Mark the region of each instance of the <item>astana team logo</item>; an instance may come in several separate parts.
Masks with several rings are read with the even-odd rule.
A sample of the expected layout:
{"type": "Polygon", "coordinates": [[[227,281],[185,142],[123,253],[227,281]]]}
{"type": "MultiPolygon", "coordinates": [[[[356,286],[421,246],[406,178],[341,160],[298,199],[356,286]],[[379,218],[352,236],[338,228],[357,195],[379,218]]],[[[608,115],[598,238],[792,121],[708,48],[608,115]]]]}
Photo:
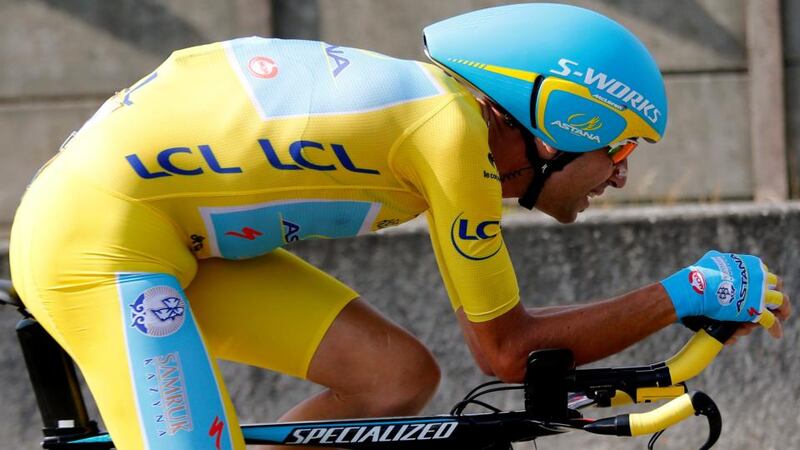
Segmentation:
{"type": "Polygon", "coordinates": [[[130,305],[131,309],[132,326],[147,336],[158,337],[163,337],[171,335],[181,328],[185,319],[186,306],[182,295],[176,290],[167,286],[156,286],[146,290],[139,295],[134,303],[130,305]]]}

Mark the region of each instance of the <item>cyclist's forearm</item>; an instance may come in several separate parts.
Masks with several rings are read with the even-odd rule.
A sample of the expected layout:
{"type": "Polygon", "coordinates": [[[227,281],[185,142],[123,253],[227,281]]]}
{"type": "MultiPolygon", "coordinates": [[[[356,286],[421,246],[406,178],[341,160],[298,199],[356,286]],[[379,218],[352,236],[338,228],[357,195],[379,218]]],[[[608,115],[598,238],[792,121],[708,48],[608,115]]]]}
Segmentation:
{"type": "Polygon", "coordinates": [[[674,309],[660,284],[653,284],[618,297],[581,305],[572,305],[559,309],[532,310],[531,315],[533,327],[525,334],[529,343],[540,348],[557,347],[564,347],[572,350],[579,365],[597,360],[618,352],[676,321],[674,309]]]}
{"type": "Polygon", "coordinates": [[[585,306],[584,304],[572,304],[568,305],[557,305],[531,308],[527,308],[527,312],[532,315],[538,317],[562,313],[568,310],[579,308],[585,306]]]}
{"type": "Polygon", "coordinates": [[[584,364],[618,352],[675,321],[676,317],[672,304],[660,284],[653,284],[619,297],[583,305],[574,305],[562,308],[533,309],[529,312],[520,306],[493,321],[472,325],[482,350],[489,360],[494,372],[505,381],[520,382],[524,376],[526,358],[531,351],[547,348],[568,348],[572,350],[578,364],[584,364]]]}
{"type": "Polygon", "coordinates": [[[481,348],[480,343],[475,332],[474,328],[470,326],[471,323],[461,307],[455,312],[464,337],[470,351],[476,363],[483,373],[489,376],[495,376],[492,366],[481,348]]]}

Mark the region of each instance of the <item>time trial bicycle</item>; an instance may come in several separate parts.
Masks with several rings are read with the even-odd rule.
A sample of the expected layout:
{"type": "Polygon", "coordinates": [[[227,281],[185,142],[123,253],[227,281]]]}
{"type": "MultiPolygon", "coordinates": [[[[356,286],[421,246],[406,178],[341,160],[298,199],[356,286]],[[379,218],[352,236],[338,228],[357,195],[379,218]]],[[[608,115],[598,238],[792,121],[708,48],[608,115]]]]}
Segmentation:
{"type": "MultiPolygon", "coordinates": [[[[382,450],[394,449],[439,450],[510,450],[513,443],[574,431],[616,436],[637,436],[654,434],[647,447],[653,449],[656,440],[667,428],[695,415],[706,416],[710,432],[701,450],[711,448],[719,438],[721,430],[721,414],[712,399],[701,391],[689,391],[685,382],[702,372],[721,350],[739,325],[732,322],[718,322],[703,318],[688,320],[696,333],[678,353],[666,361],[650,365],[616,368],[576,369],[571,351],[564,349],[540,350],[529,355],[525,380],[523,384],[507,384],[497,381],[482,384],[471,391],[445,415],[241,425],[246,444],[262,444],[382,450]],[[584,417],[582,411],[590,407],[613,407],[633,403],[648,403],[658,401],[669,401],[649,412],[625,414],[596,419],[584,417]],[[484,400],[486,395],[502,391],[519,391],[525,405],[521,410],[503,411],[484,400]],[[466,412],[469,406],[483,408],[484,412],[466,412]]],[[[81,393],[74,364],[70,357],[27,311],[8,280],[0,280],[0,303],[14,306],[24,316],[17,326],[17,333],[44,426],[42,448],[63,450],[114,449],[111,435],[99,430],[95,421],[90,419],[81,393]]]]}

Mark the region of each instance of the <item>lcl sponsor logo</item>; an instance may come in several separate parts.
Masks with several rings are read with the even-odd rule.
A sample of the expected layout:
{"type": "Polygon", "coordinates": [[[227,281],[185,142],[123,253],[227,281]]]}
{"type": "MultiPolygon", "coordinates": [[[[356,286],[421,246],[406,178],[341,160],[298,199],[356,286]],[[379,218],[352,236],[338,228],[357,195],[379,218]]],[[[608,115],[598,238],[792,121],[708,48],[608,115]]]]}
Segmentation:
{"type": "MultiPolygon", "coordinates": [[[[219,162],[217,154],[210,145],[202,144],[195,147],[173,147],[162,150],[156,154],[155,161],[149,161],[136,154],[130,154],[124,157],[137,175],[143,179],[155,179],[174,176],[196,176],[211,172],[223,175],[243,174],[243,168],[235,166],[225,166],[219,162]]],[[[307,140],[297,140],[288,146],[288,156],[292,161],[288,161],[277,152],[269,139],[259,139],[258,143],[266,159],[265,163],[277,170],[288,171],[310,170],[315,171],[335,171],[340,170],[369,175],[380,175],[380,170],[358,166],[342,144],[331,144],[327,146],[319,142],[307,140]]]]}
{"type": "Polygon", "coordinates": [[[502,247],[502,240],[498,237],[500,229],[500,222],[495,220],[481,221],[471,220],[463,217],[464,213],[462,211],[454,220],[451,226],[451,242],[455,250],[462,256],[467,259],[476,261],[488,259],[492,257],[498,253],[502,247]],[[486,242],[491,242],[497,240],[496,245],[491,245],[488,249],[484,246],[474,251],[475,243],[486,242]]]}

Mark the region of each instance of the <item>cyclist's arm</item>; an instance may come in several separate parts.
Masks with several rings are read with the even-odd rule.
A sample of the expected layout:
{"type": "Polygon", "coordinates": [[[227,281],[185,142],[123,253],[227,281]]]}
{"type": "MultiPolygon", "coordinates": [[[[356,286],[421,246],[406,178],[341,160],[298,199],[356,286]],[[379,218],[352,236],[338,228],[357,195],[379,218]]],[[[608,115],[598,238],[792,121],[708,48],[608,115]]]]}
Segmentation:
{"type": "Polygon", "coordinates": [[[454,310],[462,309],[471,321],[486,321],[499,316],[516,305],[519,300],[519,292],[512,263],[503,239],[500,224],[502,213],[502,187],[487,142],[486,128],[474,99],[465,95],[454,97],[417,126],[413,132],[408,132],[392,153],[392,167],[398,177],[414,192],[424,199],[429,208],[426,214],[432,245],[443,281],[454,310]]]}
{"type": "Polygon", "coordinates": [[[483,322],[459,321],[467,329],[463,332],[470,342],[473,352],[483,359],[494,375],[506,382],[519,382],[523,380],[527,356],[531,351],[548,348],[568,348],[573,351],[577,364],[584,364],[618,352],[676,321],[675,311],[662,286],[655,283],[616,298],[558,309],[526,310],[520,303],[504,314],[491,320],[483,322]]]}
{"type": "Polygon", "coordinates": [[[476,363],[484,374],[491,376],[496,376],[491,364],[482,351],[475,329],[471,325],[462,307],[456,310],[456,315],[466,343],[476,363]]]}
{"type": "Polygon", "coordinates": [[[429,206],[427,215],[433,247],[448,294],[464,328],[464,334],[477,363],[485,371],[508,381],[520,381],[523,376],[525,361],[530,350],[565,346],[574,350],[580,362],[588,362],[616,352],[676,320],[671,303],[662,288],[658,285],[659,296],[649,292],[637,292],[619,299],[571,308],[550,308],[529,312],[519,305],[519,293],[513,268],[499,228],[499,220],[502,213],[501,188],[486,142],[486,131],[477,107],[463,98],[456,98],[407,136],[394,152],[394,167],[397,174],[426,200],[429,206]],[[661,314],[656,314],[654,299],[660,300],[661,314]]]}
{"type": "MultiPolygon", "coordinates": [[[[482,372],[490,376],[496,376],[488,360],[481,350],[475,331],[469,324],[469,320],[463,310],[463,308],[458,308],[456,314],[466,342],[471,353],[482,372]]],[[[560,305],[526,309],[528,314],[536,317],[543,318],[552,314],[562,313],[568,310],[579,308],[585,305],[571,304],[573,305],[560,305]]]]}

